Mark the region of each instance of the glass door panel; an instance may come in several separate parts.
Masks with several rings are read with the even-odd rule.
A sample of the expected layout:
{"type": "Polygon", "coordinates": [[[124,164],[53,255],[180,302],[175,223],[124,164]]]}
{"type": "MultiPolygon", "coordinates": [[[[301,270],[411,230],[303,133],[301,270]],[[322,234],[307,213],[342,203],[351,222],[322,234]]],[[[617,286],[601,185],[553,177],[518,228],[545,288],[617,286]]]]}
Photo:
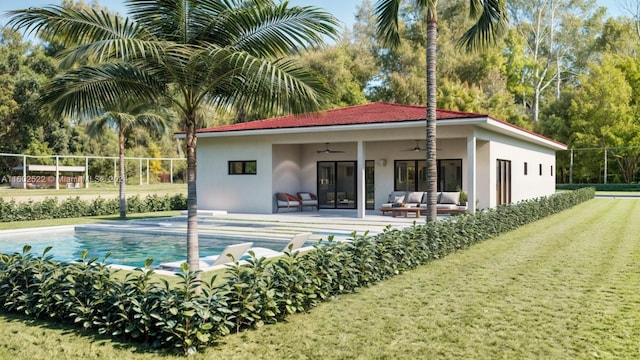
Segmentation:
{"type": "Polygon", "coordinates": [[[355,170],[356,162],[336,162],[336,178],[337,208],[356,209],[356,183],[355,179],[356,172],[355,170]]]}
{"type": "Polygon", "coordinates": [[[318,203],[320,208],[335,208],[336,204],[335,191],[335,166],[334,162],[318,162],[318,186],[317,184],[318,191],[318,203]]]}
{"type": "Polygon", "coordinates": [[[366,205],[366,209],[370,210],[374,209],[375,201],[375,188],[374,184],[375,172],[375,165],[374,161],[370,160],[365,162],[366,165],[365,170],[365,183],[366,205]]]}
{"type": "Polygon", "coordinates": [[[356,199],[356,182],[357,178],[356,171],[356,162],[352,161],[342,161],[338,162],[318,162],[318,172],[317,176],[318,182],[318,189],[319,207],[333,209],[337,208],[348,209],[355,209],[357,204],[356,199]]]}

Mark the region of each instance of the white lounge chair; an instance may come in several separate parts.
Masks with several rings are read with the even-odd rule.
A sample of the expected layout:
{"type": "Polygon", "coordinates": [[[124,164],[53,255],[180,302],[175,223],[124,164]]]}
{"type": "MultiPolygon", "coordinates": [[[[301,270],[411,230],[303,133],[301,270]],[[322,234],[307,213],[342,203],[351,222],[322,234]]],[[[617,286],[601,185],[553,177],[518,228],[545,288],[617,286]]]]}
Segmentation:
{"type": "MultiPolygon", "coordinates": [[[[252,242],[247,242],[245,243],[233,244],[228,246],[222,251],[220,255],[213,255],[204,257],[200,257],[199,268],[202,270],[218,265],[224,264],[232,261],[232,259],[229,255],[233,256],[233,260],[239,260],[242,256],[253,244],[252,242]]],[[[173,271],[179,271],[182,264],[187,261],[175,261],[173,262],[161,263],[157,269],[173,271]]]]}
{"type": "Polygon", "coordinates": [[[271,257],[281,255],[286,251],[293,251],[301,248],[308,239],[312,233],[300,233],[293,236],[293,237],[287,244],[282,251],[277,251],[270,249],[262,247],[257,247],[251,248],[257,258],[264,257],[271,257]]]}

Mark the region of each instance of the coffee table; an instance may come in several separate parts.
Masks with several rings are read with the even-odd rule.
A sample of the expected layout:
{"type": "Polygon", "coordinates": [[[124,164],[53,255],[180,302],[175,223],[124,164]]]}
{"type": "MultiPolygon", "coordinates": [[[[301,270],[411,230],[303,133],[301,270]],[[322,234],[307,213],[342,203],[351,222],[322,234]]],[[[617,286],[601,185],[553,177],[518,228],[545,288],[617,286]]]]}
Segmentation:
{"type": "Polygon", "coordinates": [[[391,212],[393,218],[400,214],[404,214],[404,218],[405,216],[406,218],[408,213],[415,213],[417,218],[421,216],[421,210],[423,210],[419,207],[386,207],[382,208],[379,208],[383,215],[387,212],[391,212]]]}

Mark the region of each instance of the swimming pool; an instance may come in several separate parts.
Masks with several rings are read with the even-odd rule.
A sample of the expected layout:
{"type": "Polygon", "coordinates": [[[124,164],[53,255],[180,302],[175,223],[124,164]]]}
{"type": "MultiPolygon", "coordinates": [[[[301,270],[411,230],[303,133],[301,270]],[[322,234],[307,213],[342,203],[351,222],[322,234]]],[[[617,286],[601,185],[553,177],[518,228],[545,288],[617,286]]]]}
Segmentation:
{"type": "MultiPolygon", "coordinates": [[[[35,256],[40,256],[47,246],[52,246],[52,250],[48,253],[56,260],[66,262],[80,260],[83,250],[89,250],[89,258],[98,257],[100,261],[110,251],[110,256],[104,263],[143,267],[147,258],[154,258],[153,267],[161,263],[185,260],[187,255],[186,235],[135,232],[95,231],[74,230],[72,226],[62,230],[50,229],[46,230],[13,232],[0,235],[0,253],[11,254],[17,252],[22,252],[24,245],[32,246],[31,253],[35,256]]],[[[200,257],[220,254],[225,247],[232,244],[246,242],[253,242],[253,247],[263,247],[277,251],[281,251],[288,241],[284,239],[274,239],[254,237],[237,237],[200,234],[199,239],[200,257]]],[[[305,245],[310,245],[314,242],[309,242],[305,245]]]]}

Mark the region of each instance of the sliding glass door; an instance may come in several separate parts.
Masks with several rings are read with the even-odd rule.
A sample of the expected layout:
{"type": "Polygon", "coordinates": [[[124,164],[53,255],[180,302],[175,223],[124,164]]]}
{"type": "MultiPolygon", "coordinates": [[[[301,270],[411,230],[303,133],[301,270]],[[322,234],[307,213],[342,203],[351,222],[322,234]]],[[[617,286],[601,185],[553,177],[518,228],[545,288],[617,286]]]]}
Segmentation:
{"type": "MultiPolygon", "coordinates": [[[[357,209],[357,161],[323,161],[318,163],[317,170],[317,184],[319,204],[319,208],[330,209],[357,209]]],[[[374,161],[365,161],[365,183],[366,209],[373,209],[375,200],[374,185],[374,172],[375,166],[374,161]]]]}
{"type": "Polygon", "coordinates": [[[356,183],[357,179],[356,172],[356,161],[324,161],[318,163],[318,182],[317,186],[318,190],[319,208],[335,209],[339,208],[348,209],[356,209],[356,183]]]}

